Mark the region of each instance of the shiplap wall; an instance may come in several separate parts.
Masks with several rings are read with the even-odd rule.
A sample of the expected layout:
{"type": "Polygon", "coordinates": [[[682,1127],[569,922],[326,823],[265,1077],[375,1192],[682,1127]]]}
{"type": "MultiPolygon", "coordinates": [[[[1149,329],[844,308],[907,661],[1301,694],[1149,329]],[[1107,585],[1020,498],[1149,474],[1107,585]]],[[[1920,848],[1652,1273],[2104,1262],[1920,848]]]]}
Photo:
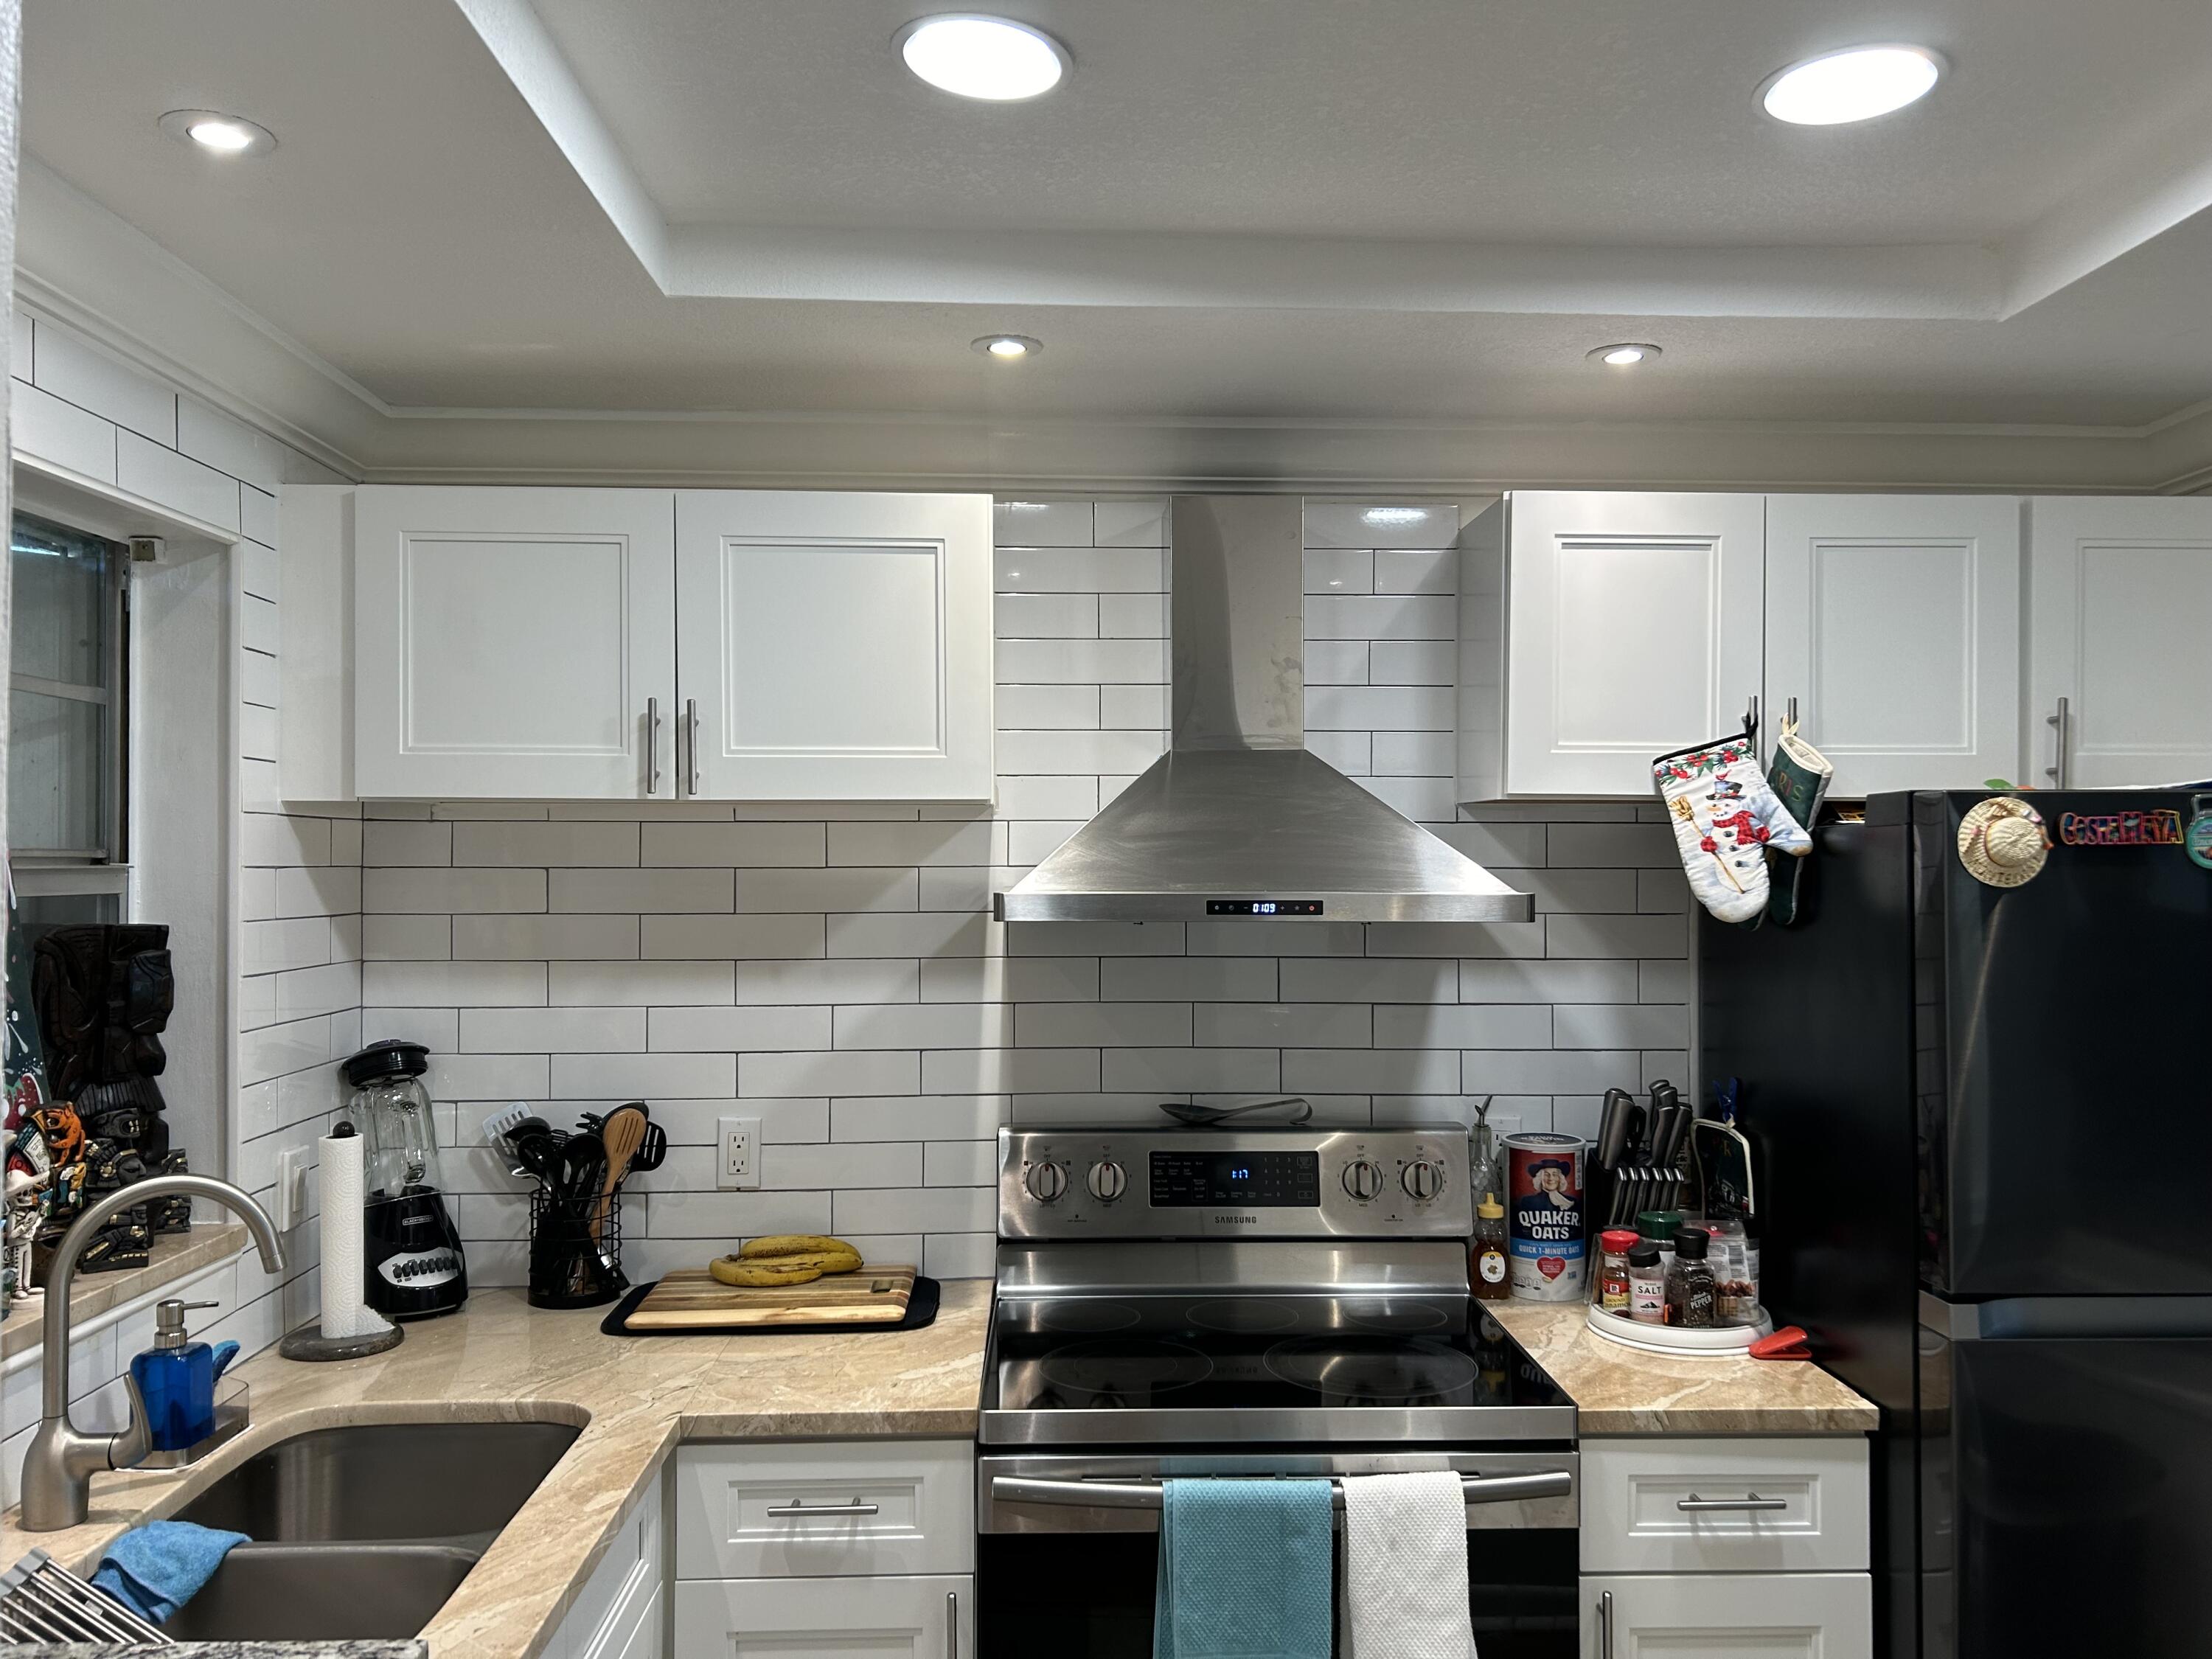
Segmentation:
{"type": "MultiPolygon", "coordinates": [[[[171,1023],[217,1022],[237,1041],[236,1103],[223,1135],[183,1134],[195,1170],[226,1175],[267,1203],[273,1198],[277,1151],[287,1145],[311,1146],[335,1102],[330,1059],[351,1051],[358,1031],[360,826],[357,812],[339,819],[286,813],[276,790],[278,614],[276,494],[284,481],[330,477],[319,465],[57,322],[17,309],[10,357],[11,447],[96,488],[147,501],[238,537],[229,557],[235,597],[240,805],[235,836],[240,931],[229,976],[230,1009],[180,1005],[171,1023]]],[[[152,1343],[154,1299],[176,1294],[220,1304],[195,1317],[195,1334],[254,1352],[314,1313],[315,1228],[305,1221],[287,1233],[287,1270],[272,1277],[251,1254],[157,1291],[117,1314],[90,1322],[72,1345],[71,1384],[81,1427],[120,1427],[129,1359],[152,1343]]],[[[36,1422],[41,1355],[27,1352],[8,1361],[0,1421],[0,1480],[9,1504],[16,1500],[22,1455],[36,1422]]],[[[135,814],[136,834],[161,834],[161,802],[140,799],[135,814]]],[[[161,686],[141,684],[137,695],[160,696],[161,686]]]]}
{"type": "Polygon", "coordinates": [[[997,512],[999,799],[995,808],[370,804],[362,831],[363,1035],[425,1041],[474,1279],[483,1284],[522,1279],[525,1188],[483,1142],[480,1120],[507,1100],[528,1100],[556,1124],[626,1097],[647,1100],[676,1146],[665,1168],[634,1182],[626,1212],[626,1265],[642,1279],[766,1231],[834,1231],[941,1276],[988,1272],[994,1218],[992,1134],[1003,1121],[1155,1121],[1158,1099],[1300,1091],[1331,1121],[1468,1116],[1470,1098],[1495,1093],[1500,1127],[1592,1129],[1601,1090],[1685,1074],[1689,982],[1686,887],[1656,809],[1629,804],[1534,805],[1452,811],[1455,561],[1431,530],[1370,526],[1359,504],[1308,509],[1309,742],[1387,800],[1538,895],[1533,924],[994,924],[989,896],[1056,845],[1164,749],[1167,654],[1163,501],[1002,501],[997,512]],[[763,1120],[762,1190],[718,1191],[711,1150],[717,1118],[733,1113],[763,1120]]]}

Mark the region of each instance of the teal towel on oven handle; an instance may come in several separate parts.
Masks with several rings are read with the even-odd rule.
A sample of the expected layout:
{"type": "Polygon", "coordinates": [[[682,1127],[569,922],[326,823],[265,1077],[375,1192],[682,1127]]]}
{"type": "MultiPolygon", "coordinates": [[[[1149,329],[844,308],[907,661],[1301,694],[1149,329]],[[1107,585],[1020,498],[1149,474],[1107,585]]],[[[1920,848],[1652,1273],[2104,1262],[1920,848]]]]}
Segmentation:
{"type": "Polygon", "coordinates": [[[1194,1479],[1164,1482],[1156,1601],[1153,1659],[1331,1659],[1334,1589],[1332,1488],[1328,1480],[1194,1479]]]}

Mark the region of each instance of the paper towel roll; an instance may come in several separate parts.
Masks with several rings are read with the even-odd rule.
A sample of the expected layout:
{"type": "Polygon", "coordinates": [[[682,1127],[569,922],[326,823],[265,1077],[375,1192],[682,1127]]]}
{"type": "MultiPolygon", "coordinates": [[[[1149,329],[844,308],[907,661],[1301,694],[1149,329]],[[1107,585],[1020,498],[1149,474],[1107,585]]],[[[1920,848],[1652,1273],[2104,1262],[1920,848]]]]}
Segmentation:
{"type": "Polygon", "coordinates": [[[325,1338],[353,1338],[375,1334],[391,1328],[390,1322],[365,1304],[364,1187],[364,1142],[359,1134],[349,1133],[319,1139],[321,1330],[325,1338]]]}

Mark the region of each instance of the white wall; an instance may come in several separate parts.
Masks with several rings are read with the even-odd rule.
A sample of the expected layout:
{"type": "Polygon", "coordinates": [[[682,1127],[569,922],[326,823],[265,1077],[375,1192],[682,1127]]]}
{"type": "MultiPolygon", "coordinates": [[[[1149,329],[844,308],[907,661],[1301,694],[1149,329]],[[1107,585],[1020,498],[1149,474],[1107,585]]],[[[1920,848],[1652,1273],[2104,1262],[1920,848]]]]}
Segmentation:
{"type": "MultiPolygon", "coordinates": [[[[225,1176],[270,1202],[277,1147],[311,1137],[336,1101],[330,1058],[350,1051],[358,1021],[358,860],[359,823],[285,816],[276,802],[276,490],[289,477],[329,476],[268,438],[51,320],[17,311],[9,365],[13,450],[75,489],[193,521],[229,551],[143,578],[137,611],[140,629],[191,627],[203,647],[235,658],[192,684],[201,717],[216,720],[236,704],[238,794],[212,836],[192,835],[209,852],[198,881],[223,893],[216,940],[179,964],[179,1001],[168,1033],[173,1126],[198,1170],[225,1176]],[[218,702],[203,698],[209,686],[228,686],[218,702]],[[219,570],[214,601],[199,599],[219,570]]],[[[314,1228],[305,1222],[287,1235],[288,1270],[271,1277],[252,1254],[186,1282],[194,1298],[219,1301],[194,1328],[210,1340],[238,1340],[250,1354],[313,1313],[314,1228]]],[[[152,1296],[74,1342],[71,1379],[81,1425],[119,1427],[128,1361],[152,1340],[152,1296]]],[[[24,1352],[9,1360],[0,1399],[0,1484],[15,1501],[22,1454],[36,1421],[39,1355],[24,1352]]],[[[164,921],[157,894],[188,880],[173,857],[142,878],[136,919],[164,921]]],[[[163,801],[143,788],[134,830],[142,847],[164,846],[163,801]]],[[[142,736],[159,734],[167,707],[158,676],[137,688],[148,713],[142,736]]],[[[142,786],[161,763],[141,750],[142,786]]],[[[154,1295],[185,1294],[173,1284],[154,1295]]]]}
{"type": "Polygon", "coordinates": [[[994,924],[988,896],[1047,853],[1163,750],[1166,678],[1164,501],[1077,500],[1000,506],[997,808],[371,804],[363,832],[364,1036],[410,1035],[430,1045],[442,1129],[465,1149],[448,1164],[477,1283],[520,1282],[526,1188],[482,1143],[480,1120],[507,1099],[527,1099],[556,1124],[626,1097],[645,1099],[677,1146],[665,1169],[635,1180],[626,1217],[626,1263],[635,1279],[693,1264],[757,1232],[830,1231],[941,1276],[988,1272],[995,1215],[991,1137],[1002,1121],[1155,1121],[1160,1098],[1304,1092],[1332,1121],[1469,1116],[1468,1098],[1495,1092],[1500,1127],[1593,1129],[1602,1089],[1686,1074],[1689,988],[1686,887],[1656,808],[1612,804],[1490,807],[1452,822],[1455,559],[1437,549],[1316,549],[1306,555],[1310,742],[1383,798],[1539,896],[1533,924],[994,924]],[[716,1118],[736,1111],[763,1120],[763,1189],[718,1191],[710,1152],[716,1118]]]}

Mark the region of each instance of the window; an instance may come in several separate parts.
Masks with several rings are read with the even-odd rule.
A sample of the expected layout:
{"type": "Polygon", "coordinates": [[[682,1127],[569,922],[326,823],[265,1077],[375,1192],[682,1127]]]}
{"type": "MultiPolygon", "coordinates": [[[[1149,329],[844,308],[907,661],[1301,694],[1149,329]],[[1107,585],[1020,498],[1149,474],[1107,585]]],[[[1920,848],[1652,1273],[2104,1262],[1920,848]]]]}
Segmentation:
{"type": "Polygon", "coordinates": [[[128,870],[127,547],[21,513],[11,526],[12,610],[8,772],[8,840],[21,913],[29,924],[120,920],[128,870]]]}

